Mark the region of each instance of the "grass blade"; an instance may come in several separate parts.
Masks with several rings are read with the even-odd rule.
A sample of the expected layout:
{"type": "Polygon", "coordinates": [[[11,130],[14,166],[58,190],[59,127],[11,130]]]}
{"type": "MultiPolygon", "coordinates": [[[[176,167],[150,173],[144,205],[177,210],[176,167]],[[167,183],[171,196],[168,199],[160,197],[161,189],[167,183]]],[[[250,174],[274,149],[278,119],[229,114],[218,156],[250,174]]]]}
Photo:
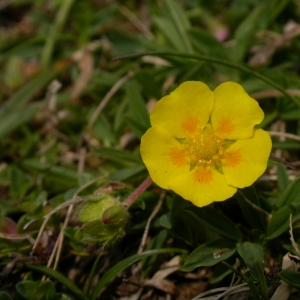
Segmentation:
{"type": "Polygon", "coordinates": [[[122,271],[134,263],[144,258],[154,255],[166,253],[181,252],[185,252],[185,250],[174,248],[163,248],[165,249],[152,250],[146,251],[140,254],[136,254],[125,259],[117,264],[104,274],[104,275],[98,282],[92,294],[91,300],[96,300],[98,295],[108,282],[109,282],[114,278],[122,271]]]}
{"type": "Polygon", "coordinates": [[[300,101],[287,93],[286,90],[275,82],[255,71],[244,66],[240,64],[227,61],[208,56],[202,55],[198,55],[174,52],[156,51],[154,52],[145,52],[126,55],[121,56],[113,58],[112,61],[123,60],[121,59],[137,58],[148,55],[153,56],[175,56],[179,57],[196,59],[219,64],[233,68],[244,72],[252,75],[256,77],[278,90],[281,91],[284,96],[295,103],[300,108],[300,101]]]}
{"type": "Polygon", "coordinates": [[[59,272],[45,266],[37,265],[33,265],[26,263],[25,266],[30,269],[33,270],[41,272],[57,280],[72,291],[77,297],[77,299],[88,300],[89,300],[75,284],[66,277],[59,272]]]}

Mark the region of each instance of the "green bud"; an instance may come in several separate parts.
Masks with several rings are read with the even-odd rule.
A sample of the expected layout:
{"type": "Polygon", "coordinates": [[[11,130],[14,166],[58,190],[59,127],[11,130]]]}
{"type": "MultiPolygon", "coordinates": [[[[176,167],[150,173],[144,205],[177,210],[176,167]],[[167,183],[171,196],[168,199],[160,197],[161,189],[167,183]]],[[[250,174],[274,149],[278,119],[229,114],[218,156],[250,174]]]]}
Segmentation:
{"type": "Polygon", "coordinates": [[[124,234],[124,230],[128,219],[127,213],[127,209],[120,204],[118,200],[106,194],[102,194],[100,195],[92,195],[87,197],[88,201],[84,203],[81,207],[78,212],[78,219],[84,224],[81,228],[81,232],[83,233],[83,240],[86,241],[92,242],[111,243],[115,241],[124,234]]]}
{"type": "Polygon", "coordinates": [[[78,217],[81,222],[88,222],[101,219],[103,214],[108,208],[117,204],[117,200],[108,195],[104,194],[100,195],[94,195],[91,197],[86,198],[90,201],[84,203],[84,204],[81,208],[78,213],[78,217]]]}
{"type": "Polygon", "coordinates": [[[127,221],[127,211],[125,208],[125,207],[118,205],[114,205],[105,210],[102,216],[102,220],[103,224],[114,224],[116,225],[121,224],[127,221]]]}

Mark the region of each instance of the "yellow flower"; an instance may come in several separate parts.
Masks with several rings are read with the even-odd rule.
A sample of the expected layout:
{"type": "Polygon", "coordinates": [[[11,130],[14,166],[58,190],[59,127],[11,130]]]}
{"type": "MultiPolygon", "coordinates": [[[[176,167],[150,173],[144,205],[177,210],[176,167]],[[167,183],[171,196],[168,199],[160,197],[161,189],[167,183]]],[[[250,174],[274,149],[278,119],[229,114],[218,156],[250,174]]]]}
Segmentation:
{"type": "Polygon", "coordinates": [[[222,201],[231,197],[237,189],[249,186],[265,171],[271,148],[271,140],[268,132],[253,127],[264,119],[264,114],[257,101],[251,98],[238,83],[227,82],[220,85],[212,92],[203,82],[189,81],[182,84],[169,95],[162,98],[156,105],[150,115],[151,127],[141,139],[141,155],[153,181],[162,188],[172,190],[197,206],[204,206],[216,201],[222,201]]]}

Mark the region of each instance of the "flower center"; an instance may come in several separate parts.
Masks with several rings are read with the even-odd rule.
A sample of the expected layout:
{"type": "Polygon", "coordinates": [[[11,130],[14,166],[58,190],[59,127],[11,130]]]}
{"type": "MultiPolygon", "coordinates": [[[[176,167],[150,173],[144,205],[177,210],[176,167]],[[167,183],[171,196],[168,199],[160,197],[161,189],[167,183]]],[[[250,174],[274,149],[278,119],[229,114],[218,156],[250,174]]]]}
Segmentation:
{"type": "Polygon", "coordinates": [[[223,143],[223,139],[219,138],[215,133],[210,124],[208,124],[198,135],[194,137],[187,140],[187,147],[190,155],[191,161],[191,169],[196,166],[205,165],[216,165],[220,160],[220,158],[224,151],[223,143]]]}

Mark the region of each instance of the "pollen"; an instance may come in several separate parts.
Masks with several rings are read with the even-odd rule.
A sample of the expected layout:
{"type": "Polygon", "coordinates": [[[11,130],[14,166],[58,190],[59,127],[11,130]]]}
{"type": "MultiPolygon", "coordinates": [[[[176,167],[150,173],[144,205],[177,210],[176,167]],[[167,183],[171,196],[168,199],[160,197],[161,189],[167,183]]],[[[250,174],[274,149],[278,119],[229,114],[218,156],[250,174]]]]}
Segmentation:
{"type": "Polygon", "coordinates": [[[187,140],[187,149],[189,153],[191,161],[190,165],[192,170],[196,166],[214,166],[219,162],[224,151],[223,148],[223,140],[216,135],[210,124],[208,124],[200,133],[193,138],[187,140]]]}

